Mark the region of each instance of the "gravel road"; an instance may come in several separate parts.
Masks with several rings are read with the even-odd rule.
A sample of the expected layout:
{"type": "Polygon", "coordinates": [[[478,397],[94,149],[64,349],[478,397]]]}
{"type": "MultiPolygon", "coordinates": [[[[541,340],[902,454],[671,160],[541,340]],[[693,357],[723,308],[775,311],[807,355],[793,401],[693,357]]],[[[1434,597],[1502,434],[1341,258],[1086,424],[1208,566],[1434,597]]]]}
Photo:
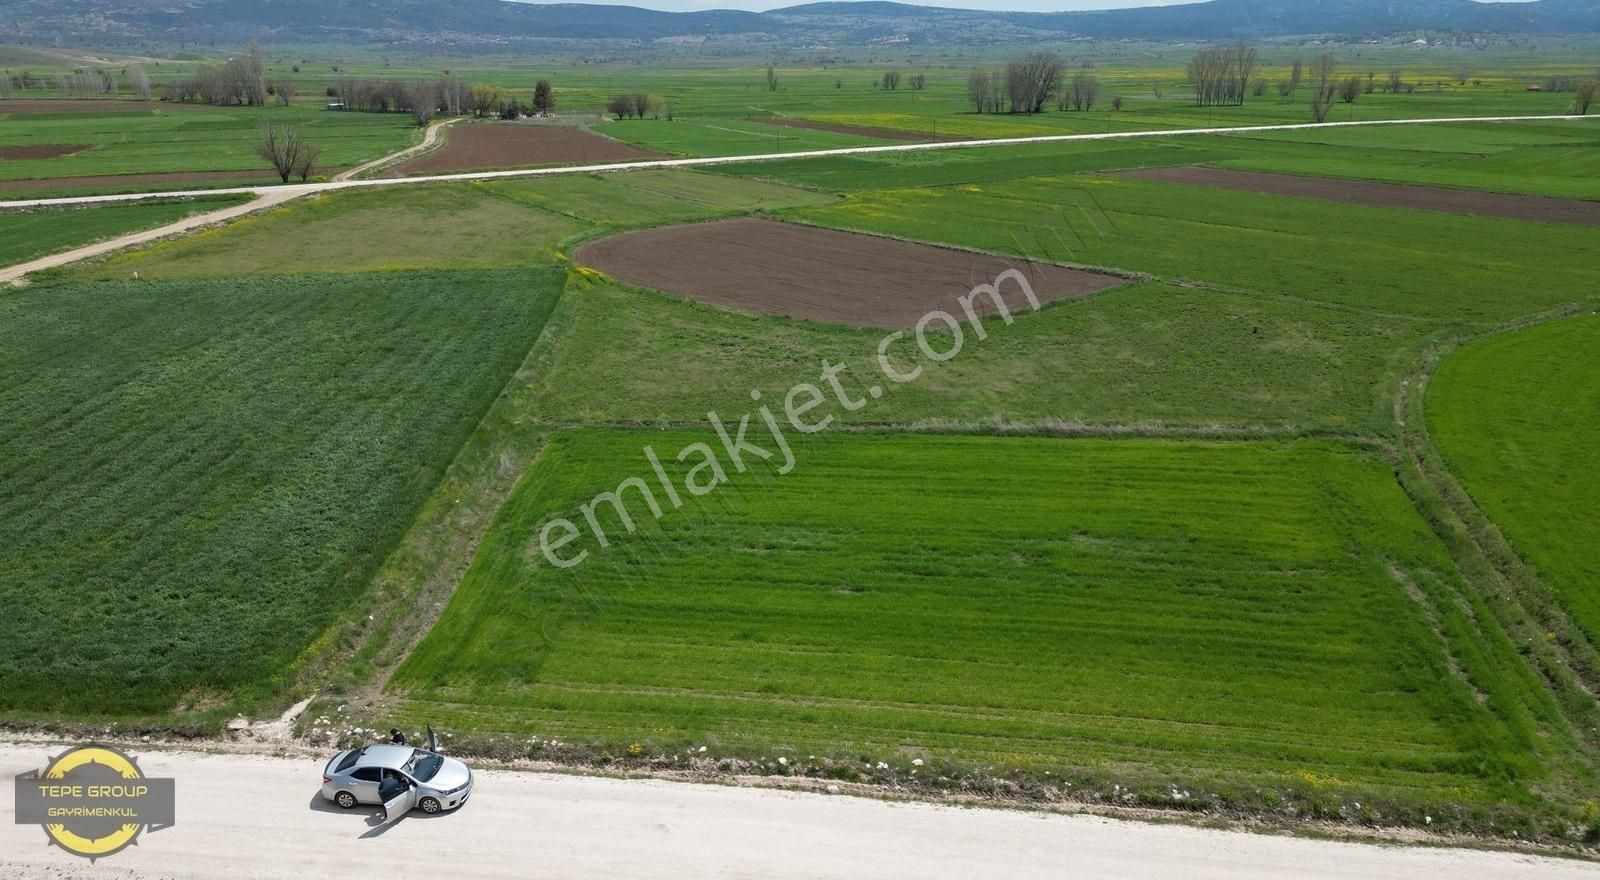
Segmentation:
{"type": "MultiPolygon", "coordinates": [[[[898,878],[1192,878],[1340,880],[1359,878],[1598,878],[1600,865],[1501,853],[1343,843],[1077,816],[880,801],[866,798],[749,788],[502,771],[481,771],[472,801],[455,813],[431,817],[415,812],[387,827],[377,826],[371,810],[340,811],[317,798],[321,762],[250,755],[147,751],[137,756],[147,775],[176,778],[177,826],[141,836],[137,845],[92,865],[46,844],[42,828],[15,825],[11,791],[0,792],[0,876],[17,880],[96,878],[216,878],[230,880],[433,877],[498,878],[898,878]]],[[[0,773],[8,790],[16,773],[42,768],[56,748],[0,744],[0,773]]]]}

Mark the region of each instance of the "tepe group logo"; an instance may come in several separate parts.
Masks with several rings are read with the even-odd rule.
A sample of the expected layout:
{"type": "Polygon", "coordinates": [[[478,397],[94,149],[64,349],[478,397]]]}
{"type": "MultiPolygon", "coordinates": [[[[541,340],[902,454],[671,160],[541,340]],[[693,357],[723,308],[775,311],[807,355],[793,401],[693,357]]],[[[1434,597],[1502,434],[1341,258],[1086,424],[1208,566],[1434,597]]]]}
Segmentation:
{"type": "Polygon", "coordinates": [[[172,827],[175,816],[175,787],[173,779],[146,777],[134,758],[110,746],[89,745],[71,748],[51,760],[44,770],[19,774],[15,781],[16,824],[41,824],[50,843],[72,854],[94,860],[111,855],[137,842],[141,833],[172,827]]]}

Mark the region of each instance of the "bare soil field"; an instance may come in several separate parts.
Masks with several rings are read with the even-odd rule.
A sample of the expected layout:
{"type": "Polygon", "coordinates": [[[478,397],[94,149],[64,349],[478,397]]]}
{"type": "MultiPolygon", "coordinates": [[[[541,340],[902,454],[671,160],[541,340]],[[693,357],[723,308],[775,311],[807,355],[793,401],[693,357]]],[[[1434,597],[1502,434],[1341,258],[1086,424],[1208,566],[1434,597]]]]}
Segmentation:
{"type": "Polygon", "coordinates": [[[389,176],[417,175],[547,164],[577,164],[663,158],[661,154],[631,146],[574,126],[507,123],[472,123],[457,125],[451,128],[442,147],[394,167],[389,176]]]}
{"type": "MultiPolygon", "coordinates": [[[[681,294],[712,305],[826,322],[900,329],[912,327],[926,313],[940,308],[960,318],[965,314],[956,300],[978,284],[990,282],[1008,265],[1024,271],[1040,302],[1080,297],[1124,283],[1125,279],[1112,275],[900,241],[893,239],[761,219],[746,218],[654,228],[618,235],[585,244],[574,253],[575,260],[631,284],[681,294]]],[[[1013,283],[1003,287],[1003,298],[1012,313],[1029,311],[1027,299],[1013,283]]],[[[988,297],[976,297],[973,310],[985,315],[995,311],[988,297]]]]}
{"type": "Polygon", "coordinates": [[[91,145],[83,144],[54,144],[52,145],[13,146],[0,146],[0,160],[45,159],[68,155],[87,149],[91,145]]]}
{"type": "MultiPolygon", "coordinates": [[[[130,188],[144,189],[181,187],[188,184],[227,183],[243,186],[280,184],[279,178],[268,169],[257,171],[218,171],[76,176],[0,181],[0,196],[44,190],[91,190],[97,192],[114,192],[130,188]]],[[[320,169],[326,174],[340,169],[320,169]]]]}
{"type": "Polygon", "coordinates": [[[960,138],[945,136],[930,136],[929,134],[881,127],[867,127],[780,117],[760,120],[765,123],[778,126],[868,137],[889,140],[927,142],[943,142],[959,140],[960,138]]]}
{"type": "Polygon", "coordinates": [[[207,105],[170,102],[106,99],[0,99],[0,115],[15,114],[21,115],[36,114],[95,112],[147,112],[156,110],[201,108],[207,105]]]}
{"type": "Polygon", "coordinates": [[[1406,208],[1534,221],[1591,225],[1600,225],[1600,202],[1537,196],[1509,194],[1261,172],[1218,169],[1200,166],[1185,166],[1122,171],[1119,176],[1173,183],[1216,187],[1279,195],[1302,196],[1363,205],[1406,208]]]}

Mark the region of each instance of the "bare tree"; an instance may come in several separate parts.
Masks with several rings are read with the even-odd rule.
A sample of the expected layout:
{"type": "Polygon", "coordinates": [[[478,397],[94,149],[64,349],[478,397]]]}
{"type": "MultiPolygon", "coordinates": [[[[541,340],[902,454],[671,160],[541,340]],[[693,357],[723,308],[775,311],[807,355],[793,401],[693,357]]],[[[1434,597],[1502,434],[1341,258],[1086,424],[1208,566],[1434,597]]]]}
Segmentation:
{"type": "Polygon", "coordinates": [[[897,90],[901,80],[901,75],[899,71],[888,71],[883,74],[881,81],[882,87],[887,90],[897,90]]]}
{"type": "Polygon", "coordinates": [[[607,112],[615,115],[616,119],[621,120],[632,115],[634,106],[632,98],[626,95],[620,95],[610,98],[606,106],[607,112]]]}
{"type": "Polygon", "coordinates": [[[1256,48],[1243,44],[1237,44],[1232,51],[1234,58],[1229,86],[1234,93],[1238,104],[1242,106],[1245,102],[1245,93],[1259,63],[1259,55],[1256,48]]]}
{"type": "Polygon", "coordinates": [[[1124,100],[1122,96],[1113,96],[1111,104],[1112,110],[1120,112],[1123,108],[1124,104],[1124,100]]]}
{"type": "Polygon", "coordinates": [[[1310,68],[1310,78],[1312,94],[1311,103],[1313,121],[1319,123],[1324,122],[1335,99],[1338,86],[1335,82],[1337,63],[1331,55],[1325,54],[1315,59],[1310,68]]]}
{"type": "Polygon", "coordinates": [[[1385,89],[1392,94],[1396,94],[1400,92],[1403,84],[1402,75],[1402,71],[1398,69],[1391,69],[1387,76],[1385,89]]]}
{"type": "Polygon", "coordinates": [[[139,100],[150,100],[152,91],[151,84],[149,77],[140,65],[131,65],[128,69],[128,79],[133,93],[139,100]]]}
{"type": "Polygon", "coordinates": [[[996,112],[989,106],[989,98],[991,91],[991,75],[989,71],[981,69],[975,69],[969,73],[967,88],[968,98],[976,113],[996,112]]]}
{"type": "Polygon", "coordinates": [[[766,85],[769,92],[776,92],[778,85],[778,77],[774,65],[770,64],[766,67],[765,76],[766,85]]]}
{"type": "Polygon", "coordinates": [[[319,146],[309,143],[303,143],[295,165],[295,171],[301,182],[306,182],[311,175],[315,173],[316,167],[316,161],[320,152],[319,146]]]}
{"type": "Polygon", "coordinates": [[[926,84],[926,74],[919,72],[909,75],[908,79],[908,83],[911,89],[920,91],[924,89],[926,84]]]}
{"type": "Polygon", "coordinates": [[[1586,115],[1595,100],[1597,91],[1600,91],[1600,83],[1595,80],[1587,80],[1578,84],[1575,90],[1575,110],[1578,115],[1586,115]]]}
{"type": "Polygon", "coordinates": [[[1323,54],[1313,61],[1310,70],[1311,82],[1314,88],[1324,90],[1331,88],[1334,83],[1334,77],[1337,70],[1337,61],[1329,54],[1323,54]]]}
{"type": "Polygon", "coordinates": [[[1279,97],[1283,99],[1292,100],[1295,96],[1302,82],[1304,63],[1302,58],[1296,57],[1293,62],[1288,77],[1280,80],[1278,86],[1279,97]]]}
{"type": "Polygon", "coordinates": [[[1053,53],[1035,52],[1007,65],[1004,80],[1012,111],[1032,114],[1042,111],[1046,103],[1059,92],[1064,65],[1060,58],[1053,53]]]}
{"type": "Polygon", "coordinates": [[[415,82],[405,87],[403,100],[414,122],[420,127],[426,127],[436,115],[440,101],[438,84],[431,82],[415,82]]]}
{"type": "Polygon", "coordinates": [[[460,116],[470,104],[470,93],[459,76],[447,72],[440,82],[440,89],[441,101],[445,113],[450,116],[460,116]]]}
{"type": "Polygon", "coordinates": [[[1187,77],[1194,87],[1196,106],[1213,106],[1221,104],[1243,104],[1247,90],[1257,64],[1258,54],[1254,47],[1240,44],[1232,47],[1214,47],[1197,52],[1191,59],[1186,69],[1187,77]]]}
{"type": "Polygon", "coordinates": [[[268,122],[261,125],[257,149],[258,154],[271,165],[279,175],[282,182],[288,183],[290,175],[300,170],[309,146],[304,140],[300,125],[279,125],[268,122]]]}
{"type": "Polygon", "coordinates": [[[639,93],[632,97],[633,108],[636,116],[641,119],[645,118],[650,112],[655,103],[651,97],[643,93],[639,93]]]}
{"type": "Polygon", "coordinates": [[[1334,99],[1332,87],[1325,89],[1314,89],[1311,100],[1312,116],[1314,122],[1321,123],[1325,121],[1330,110],[1334,99]]]}
{"type": "Polygon", "coordinates": [[[1061,94],[1058,101],[1058,109],[1065,110],[1083,111],[1092,109],[1098,95],[1098,81],[1094,74],[1085,69],[1080,69],[1074,75],[1066,88],[1061,94]]]}
{"type": "Polygon", "coordinates": [[[1453,75],[1459,85],[1465,85],[1472,73],[1472,69],[1470,65],[1463,63],[1454,66],[1452,72],[1453,75]]]}
{"type": "Polygon", "coordinates": [[[541,79],[536,82],[534,91],[533,104],[535,111],[541,114],[551,113],[555,108],[556,104],[551,83],[546,79],[541,79]]]}
{"type": "Polygon", "coordinates": [[[340,109],[354,109],[355,85],[355,78],[347,73],[336,73],[330,87],[331,97],[335,97],[340,105],[340,109]]]}
{"type": "Polygon", "coordinates": [[[274,81],[271,90],[279,105],[287,106],[292,103],[296,92],[296,86],[292,79],[285,77],[274,81]]]}
{"type": "Polygon", "coordinates": [[[239,103],[255,106],[260,106],[266,104],[266,83],[264,75],[264,62],[260,46],[252,40],[248,45],[244,54],[230,60],[224,68],[223,75],[231,94],[239,103]]]}
{"type": "Polygon", "coordinates": [[[1361,93],[1362,89],[1362,82],[1359,76],[1352,75],[1340,83],[1338,91],[1340,100],[1348,104],[1353,104],[1361,93]]]}
{"type": "Polygon", "coordinates": [[[494,86],[482,84],[474,84],[470,89],[471,104],[475,117],[488,117],[500,100],[500,90],[494,86]]]}

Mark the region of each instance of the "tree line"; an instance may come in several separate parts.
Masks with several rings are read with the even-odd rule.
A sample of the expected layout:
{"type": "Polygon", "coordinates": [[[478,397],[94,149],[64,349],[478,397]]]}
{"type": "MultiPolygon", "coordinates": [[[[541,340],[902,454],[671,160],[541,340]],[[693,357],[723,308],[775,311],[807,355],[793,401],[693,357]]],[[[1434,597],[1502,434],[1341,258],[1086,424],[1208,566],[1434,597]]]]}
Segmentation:
{"type": "MultiPolygon", "coordinates": [[[[1054,101],[1058,109],[1080,111],[1092,109],[1100,95],[1099,83],[1090,63],[1081,64],[1069,80],[1065,76],[1066,62],[1052,52],[1035,52],[997,69],[975,69],[969,75],[966,95],[975,112],[995,114],[1008,112],[1030,114],[1042,112],[1048,103],[1054,101]]],[[[1122,101],[1119,97],[1113,103],[1119,110],[1122,101]]]]}
{"type": "Polygon", "coordinates": [[[329,89],[329,94],[343,110],[370,112],[408,112],[419,125],[427,125],[438,112],[454,117],[470,113],[474,117],[512,119],[555,111],[556,101],[553,85],[546,78],[537,81],[531,103],[525,104],[507,95],[500,87],[484,84],[466,85],[459,76],[447,74],[436,80],[403,81],[388,79],[361,79],[342,73],[329,89]]]}
{"type": "Polygon", "coordinates": [[[664,116],[669,121],[675,119],[675,106],[670,102],[663,102],[645,93],[613,95],[606,103],[604,111],[619,120],[628,119],[660,118],[664,116]]]}
{"type": "Polygon", "coordinates": [[[1196,53],[1186,66],[1186,77],[1193,86],[1196,106],[1243,105],[1258,62],[1258,53],[1254,47],[1240,44],[1232,47],[1212,47],[1196,53]]]}
{"type": "Polygon", "coordinates": [[[242,55],[234,57],[221,66],[201,65],[192,76],[169,85],[163,99],[171,101],[258,106],[266,104],[269,95],[264,62],[260,46],[252,41],[242,55]]]}

